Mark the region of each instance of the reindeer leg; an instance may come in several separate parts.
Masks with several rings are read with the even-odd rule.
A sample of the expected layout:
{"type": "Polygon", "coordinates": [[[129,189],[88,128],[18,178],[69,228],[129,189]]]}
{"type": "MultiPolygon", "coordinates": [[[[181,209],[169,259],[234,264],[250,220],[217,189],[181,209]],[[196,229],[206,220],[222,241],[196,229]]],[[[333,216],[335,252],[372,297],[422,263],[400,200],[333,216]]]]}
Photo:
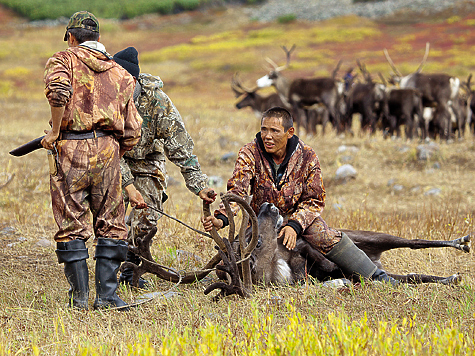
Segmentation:
{"type": "Polygon", "coordinates": [[[442,277],[430,275],[418,274],[413,273],[406,275],[401,275],[391,274],[387,273],[392,277],[397,280],[403,283],[412,284],[433,283],[437,283],[447,285],[458,285],[461,281],[463,277],[457,273],[448,277],[442,277]]]}

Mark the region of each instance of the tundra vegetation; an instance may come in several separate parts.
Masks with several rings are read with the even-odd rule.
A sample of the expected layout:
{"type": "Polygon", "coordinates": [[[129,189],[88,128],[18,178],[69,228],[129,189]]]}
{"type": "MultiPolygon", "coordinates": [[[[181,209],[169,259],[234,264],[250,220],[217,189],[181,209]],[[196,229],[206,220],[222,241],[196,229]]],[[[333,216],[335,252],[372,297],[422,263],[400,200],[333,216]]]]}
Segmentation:
{"type": "MultiPolygon", "coordinates": [[[[52,237],[56,228],[51,214],[46,153],[42,149],[20,158],[9,156],[8,151],[42,134],[49,119],[49,108],[42,91],[43,66],[49,55],[64,48],[64,26],[37,29],[22,25],[24,21],[1,10],[0,32],[0,136],[3,148],[0,152],[0,354],[163,355],[201,354],[206,355],[281,354],[456,355],[475,355],[475,264],[473,256],[452,249],[392,250],[382,256],[387,270],[402,273],[415,272],[447,276],[459,271],[464,280],[454,287],[433,284],[390,287],[380,284],[363,283],[350,288],[336,290],[310,280],[295,286],[256,288],[251,299],[227,298],[214,302],[202,292],[213,281],[208,279],[192,285],[179,285],[173,298],[158,298],[127,313],[98,311],[80,312],[64,308],[65,283],[61,265],[57,264],[52,237]]],[[[372,73],[390,74],[382,49],[387,48],[402,73],[410,73],[418,65],[426,42],[430,41],[432,50],[423,71],[444,72],[464,78],[475,70],[473,53],[475,14],[438,18],[415,24],[396,21],[385,23],[350,17],[315,23],[262,24],[250,21],[238,9],[162,17],[151,16],[122,22],[102,20],[102,40],[111,54],[132,44],[139,49],[142,71],[162,76],[166,90],[182,114],[205,173],[226,181],[233,169],[233,161],[221,159],[251,140],[260,125],[250,110],[236,110],[230,81],[237,70],[246,84],[264,75],[265,57],[282,60],[282,45],[298,45],[286,74],[290,77],[328,76],[342,58],[342,71],[360,59],[372,73]]],[[[463,141],[435,140],[438,150],[426,160],[418,159],[419,140],[385,140],[380,132],[350,136],[330,131],[303,139],[315,149],[320,157],[328,203],[323,215],[328,224],[337,228],[381,231],[407,238],[450,240],[474,231],[474,203],[475,146],[473,136],[467,131],[463,141]],[[358,172],[356,178],[342,184],[335,179],[336,168],[349,162],[358,172]]],[[[212,241],[163,216],[151,252],[160,264],[187,271],[199,268],[215,254],[212,241]]],[[[186,190],[179,172],[169,163],[170,179],[166,212],[201,230],[202,203],[186,190]]],[[[167,291],[174,285],[147,274],[154,291],[167,291]]],[[[125,288],[119,291],[121,298],[132,303],[144,292],[125,288]]],[[[359,120],[353,120],[353,131],[358,132],[359,120]]],[[[225,184],[216,186],[217,192],[225,192],[225,184]]],[[[91,279],[94,261],[89,259],[91,279]]]]}

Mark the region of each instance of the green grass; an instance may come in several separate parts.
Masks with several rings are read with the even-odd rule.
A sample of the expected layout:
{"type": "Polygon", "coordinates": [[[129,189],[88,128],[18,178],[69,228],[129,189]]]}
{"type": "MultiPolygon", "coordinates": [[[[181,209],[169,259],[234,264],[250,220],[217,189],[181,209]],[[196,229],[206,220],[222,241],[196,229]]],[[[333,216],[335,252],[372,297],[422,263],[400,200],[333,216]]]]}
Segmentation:
{"type": "MultiPolygon", "coordinates": [[[[99,17],[120,19],[123,18],[133,18],[141,15],[158,13],[163,15],[175,12],[189,11],[194,10],[209,3],[209,0],[118,0],[114,1],[102,0],[68,0],[62,1],[44,0],[40,1],[34,0],[0,0],[0,4],[4,5],[19,14],[30,20],[56,19],[60,17],[65,17],[69,18],[75,12],[81,10],[87,10],[99,17]]],[[[251,0],[248,3],[255,3],[255,1],[251,0]]]]}

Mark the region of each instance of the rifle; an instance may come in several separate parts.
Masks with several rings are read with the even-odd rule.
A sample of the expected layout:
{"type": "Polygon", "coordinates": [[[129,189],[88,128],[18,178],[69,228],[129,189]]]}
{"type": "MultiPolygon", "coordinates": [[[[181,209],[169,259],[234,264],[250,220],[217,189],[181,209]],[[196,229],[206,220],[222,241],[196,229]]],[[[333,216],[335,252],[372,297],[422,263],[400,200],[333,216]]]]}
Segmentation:
{"type": "Polygon", "coordinates": [[[10,151],[9,153],[14,156],[22,156],[27,154],[35,150],[42,148],[41,142],[45,135],[35,139],[16,148],[10,151]]]}

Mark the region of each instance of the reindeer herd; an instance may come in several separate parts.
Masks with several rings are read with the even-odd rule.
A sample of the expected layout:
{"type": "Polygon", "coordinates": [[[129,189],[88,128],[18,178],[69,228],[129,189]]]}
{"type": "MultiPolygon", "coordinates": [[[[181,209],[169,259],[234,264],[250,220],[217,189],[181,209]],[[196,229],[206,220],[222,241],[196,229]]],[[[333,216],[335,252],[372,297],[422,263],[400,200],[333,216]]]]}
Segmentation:
{"type": "Polygon", "coordinates": [[[438,137],[446,140],[463,137],[467,126],[473,134],[475,121],[472,117],[475,110],[474,90],[471,89],[471,74],[464,83],[459,78],[443,73],[421,73],[429,53],[429,43],[427,43],[424,56],[416,71],[405,76],[400,73],[386,49],[383,52],[393,72],[387,79],[380,73],[376,73],[380,80],[376,82],[364,63],[356,62],[362,77],[361,81],[357,75],[348,75],[341,79],[336,77],[341,65],[340,60],[329,77],[302,78],[290,79],[283,75],[283,71],[289,67],[292,53],[295,49],[295,44],[290,50],[283,46],[286,57],[286,65],[279,66],[269,58],[265,58],[272,67],[268,73],[257,80],[254,88],[246,88],[236,73],[232,79],[231,88],[239,99],[236,105],[238,109],[249,107],[258,115],[272,106],[283,106],[292,112],[295,122],[297,135],[302,127],[308,135],[316,134],[317,125],[321,125],[323,135],[329,122],[337,133],[352,133],[353,116],[359,113],[361,132],[373,132],[381,129],[385,136],[401,136],[401,130],[403,126],[406,138],[434,139],[438,137]],[[259,89],[273,86],[277,92],[266,96],[258,94],[259,89]]]}

